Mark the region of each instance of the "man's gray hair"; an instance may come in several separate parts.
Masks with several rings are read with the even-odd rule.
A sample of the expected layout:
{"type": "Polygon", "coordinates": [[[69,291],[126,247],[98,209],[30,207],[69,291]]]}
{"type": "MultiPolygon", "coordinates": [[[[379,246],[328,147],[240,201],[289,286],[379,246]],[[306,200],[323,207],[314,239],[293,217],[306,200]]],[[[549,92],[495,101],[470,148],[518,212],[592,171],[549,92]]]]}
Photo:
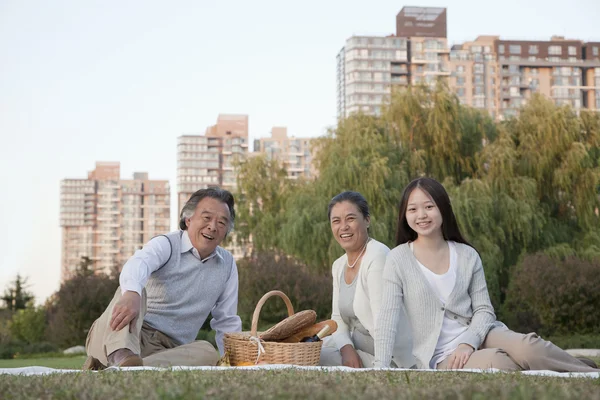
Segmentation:
{"type": "Polygon", "coordinates": [[[229,191],[215,187],[211,187],[206,189],[201,189],[192,194],[192,195],[181,210],[180,217],[179,228],[182,230],[187,230],[186,220],[193,216],[200,201],[205,198],[210,197],[219,200],[227,205],[230,213],[230,219],[227,233],[229,234],[233,228],[235,219],[234,201],[234,197],[229,191]]]}

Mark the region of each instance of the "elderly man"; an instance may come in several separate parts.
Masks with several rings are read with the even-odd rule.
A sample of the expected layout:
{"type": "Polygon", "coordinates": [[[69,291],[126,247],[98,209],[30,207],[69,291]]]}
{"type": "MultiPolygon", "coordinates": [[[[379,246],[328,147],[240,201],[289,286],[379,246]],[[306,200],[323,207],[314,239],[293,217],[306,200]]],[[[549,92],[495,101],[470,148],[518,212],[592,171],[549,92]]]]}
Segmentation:
{"type": "Polygon", "coordinates": [[[241,321],[237,314],[238,288],[238,274],[236,264],[231,254],[219,246],[233,227],[235,217],[233,196],[228,191],[216,188],[209,188],[195,192],[182,209],[179,224],[180,230],[153,238],[125,264],[120,275],[120,287],[105,312],[92,325],[86,341],[87,358],[83,369],[102,369],[106,366],[127,366],[216,365],[219,355],[213,346],[205,341],[194,341],[210,312],[213,318],[209,324],[215,330],[218,349],[223,353],[223,332],[241,331],[241,321]]]}

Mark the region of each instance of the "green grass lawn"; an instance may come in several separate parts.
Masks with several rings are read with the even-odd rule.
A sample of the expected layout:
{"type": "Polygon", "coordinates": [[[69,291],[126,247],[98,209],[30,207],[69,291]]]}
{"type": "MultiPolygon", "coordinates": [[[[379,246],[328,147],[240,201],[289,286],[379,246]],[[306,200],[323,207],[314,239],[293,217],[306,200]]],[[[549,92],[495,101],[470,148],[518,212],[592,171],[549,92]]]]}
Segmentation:
{"type": "Polygon", "coordinates": [[[231,399],[303,399],[307,398],[326,399],[422,399],[600,399],[600,379],[579,378],[573,379],[524,376],[518,373],[504,374],[439,373],[394,371],[345,373],[341,372],[278,370],[264,371],[228,370],[224,371],[178,371],[104,372],[97,373],[86,372],[45,376],[16,376],[0,375],[0,397],[7,399],[39,398],[92,399],[126,398],[147,400],[158,399],[198,399],[202,398],[231,399]]]}
{"type": "Polygon", "coordinates": [[[75,356],[73,357],[45,358],[17,359],[12,359],[8,360],[4,359],[0,359],[0,368],[14,368],[30,366],[41,366],[60,369],[81,369],[82,366],[87,356],[75,356]]]}
{"type": "MultiPolygon", "coordinates": [[[[0,399],[43,398],[90,399],[125,398],[145,399],[205,398],[242,399],[256,398],[267,399],[271,398],[366,399],[396,398],[467,399],[600,399],[600,379],[572,379],[524,376],[518,373],[496,374],[406,372],[360,372],[354,373],[281,370],[262,371],[234,370],[216,372],[210,371],[175,371],[159,371],[121,372],[84,372],[73,374],[58,374],[46,376],[20,376],[0,375],[0,399]]],[[[0,368],[11,368],[36,365],[55,368],[80,369],[85,359],[84,355],[74,357],[0,360],[0,368]]]]}

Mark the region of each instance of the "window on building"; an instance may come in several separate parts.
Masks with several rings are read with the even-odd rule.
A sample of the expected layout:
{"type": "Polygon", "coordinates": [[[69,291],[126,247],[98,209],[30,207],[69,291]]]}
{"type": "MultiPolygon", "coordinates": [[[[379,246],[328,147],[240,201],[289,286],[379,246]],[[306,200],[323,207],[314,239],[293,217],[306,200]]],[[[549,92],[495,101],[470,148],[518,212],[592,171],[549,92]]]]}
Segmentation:
{"type": "Polygon", "coordinates": [[[485,99],[483,98],[475,98],[473,102],[473,106],[476,108],[485,108],[485,99]]]}
{"type": "Polygon", "coordinates": [[[529,54],[537,54],[539,53],[539,49],[538,45],[530,45],[529,48],[529,54]]]}
{"type": "Polygon", "coordinates": [[[521,45],[511,45],[510,44],[509,49],[510,54],[521,54],[521,45]]]}
{"type": "Polygon", "coordinates": [[[577,54],[577,48],[574,46],[569,46],[568,49],[568,54],[571,56],[576,56],[577,54]]]}
{"type": "Polygon", "coordinates": [[[471,49],[471,53],[480,53],[482,49],[482,47],[480,46],[471,46],[470,51],[471,49]]]}
{"type": "Polygon", "coordinates": [[[463,77],[457,77],[457,85],[464,85],[465,83],[465,78],[463,77]]]}
{"type": "Polygon", "coordinates": [[[598,56],[599,54],[599,49],[598,47],[594,47],[593,46],[592,51],[593,56],[598,56]]]}
{"type": "Polygon", "coordinates": [[[498,51],[500,54],[505,53],[505,46],[502,44],[501,43],[498,47],[498,51]]]}
{"type": "Polygon", "coordinates": [[[490,53],[491,51],[491,50],[490,46],[484,46],[484,53],[490,53]]]}
{"type": "Polygon", "coordinates": [[[549,54],[552,55],[560,55],[562,54],[562,50],[561,46],[553,45],[555,46],[549,46],[548,51],[549,54]]]}

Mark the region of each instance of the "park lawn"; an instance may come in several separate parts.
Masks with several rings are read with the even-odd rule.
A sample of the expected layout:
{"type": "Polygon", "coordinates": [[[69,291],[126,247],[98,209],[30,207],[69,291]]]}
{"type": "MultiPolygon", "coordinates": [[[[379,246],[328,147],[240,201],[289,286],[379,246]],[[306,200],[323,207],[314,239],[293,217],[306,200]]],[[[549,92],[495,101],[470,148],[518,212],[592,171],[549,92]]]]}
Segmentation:
{"type": "MultiPolygon", "coordinates": [[[[30,366],[41,366],[60,369],[80,369],[85,361],[86,356],[80,356],[67,357],[53,358],[45,358],[23,359],[16,359],[6,360],[0,359],[0,368],[14,368],[30,366]]],[[[600,358],[591,358],[599,365],[600,365],[600,358]]]]}
{"type": "Polygon", "coordinates": [[[518,373],[492,374],[437,372],[372,371],[351,373],[318,371],[280,370],[253,371],[240,369],[219,371],[189,371],[89,372],[43,376],[18,376],[0,375],[0,391],[3,399],[45,398],[78,399],[93,399],[126,398],[150,400],[154,399],[197,398],[234,399],[302,399],[306,398],[327,399],[402,399],[406,398],[419,399],[600,399],[600,379],[580,378],[558,378],[527,376],[518,373]]]}
{"type": "Polygon", "coordinates": [[[81,369],[82,366],[87,356],[81,356],[49,358],[35,358],[27,359],[29,358],[19,359],[0,359],[0,368],[14,368],[32,366],[41,366],[60,369],[81,369]]]}

